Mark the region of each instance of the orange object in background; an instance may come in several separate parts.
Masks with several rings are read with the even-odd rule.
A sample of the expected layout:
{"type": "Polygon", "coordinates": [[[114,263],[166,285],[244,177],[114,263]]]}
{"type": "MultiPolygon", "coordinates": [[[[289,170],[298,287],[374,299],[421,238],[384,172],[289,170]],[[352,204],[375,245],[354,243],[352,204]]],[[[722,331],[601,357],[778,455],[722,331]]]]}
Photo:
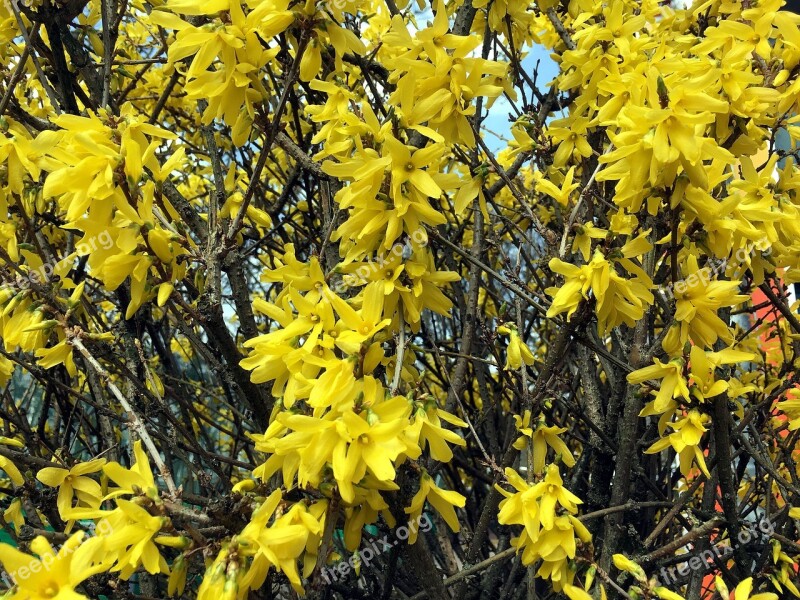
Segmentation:
{"type": "MultiPolygon", "coordinates": [[[[750,325],[758,323],[766,324],[773,323],[779,318],[783,318],[762,290],[758,288],[752,293],[752,302],[754,307],[758,307],[752,314],[750,318],[750,325]]],[[[701,598],[710,600],[715,594],[714,572],[712,568],[709,573],[704,576],[700,596],[701,598]]],[[[772,328],[766,328],[760,337],[762,346],[767,352],[776,349],[780,343],[779,337],[771,335],[772,328]]],[[[784,289],[789,295],[786,301],[789,306],[793,305],[797,297],[797,284],[791,284],[784,289]]],[[[787,416],[779,411],[773,411],[773,417],[782,422],[787,420],[787,416]]],[[[786,437],[790,432],[785,429],[778,434],[782,437],[786,437]]],[[[776,296],[780,297],[782,292],[773,286],[776,296]]],[[[717,503],[714,509],[718,512],[722,512],[722,507],[717,503]]],[[[799,570],[796,564],[795,573],[799,570]]],[[[733,591],[730,596],[733,597],[733,591]]]]}
{"type": "MultiPolygon", "coordinates": [[[[746,326],[753,326],[757,325],[763,329],[760,337],[761,347],[766,351],[767,357],[771,354],[775,356],[779,351],[781,340],[774,332],[774,328],[768,325],[783,317],[760,288],[756,288],[752,294],[752,306],[757,307],[751,315],[746,326]]],[[[700,595],[701,599],[711,599],[716,593],[714,578],[715,570],[711,567],[708,572],[703,578],[700,595]]],[[[798,297],[798,284],[790,284],[784,289],[784,293],[788,293],[787,304],[791,307],[798,297]]],[[[766,147],[752,157],[754,163],[758,165],[766,162],[770,158],[766,147]]],[[[779,411],[773,411],[773,417],[782,422],[787,420],[787,416],[779,411]]],[[[788,5],[784,8],[800,13],[800,0],[793,0],[797,10],[788,5]]],[[[779,435],[783,438],[790,433],[785,428],[779,435]]],[[[772,286],[776,296],[781,297],[781,291],[772,286]]],[[[717,512],[722,512],[722,506],[718,504],[714,507],[717,512]]],[[[794,571],[798,571],[797,565],[794,571]]]]}

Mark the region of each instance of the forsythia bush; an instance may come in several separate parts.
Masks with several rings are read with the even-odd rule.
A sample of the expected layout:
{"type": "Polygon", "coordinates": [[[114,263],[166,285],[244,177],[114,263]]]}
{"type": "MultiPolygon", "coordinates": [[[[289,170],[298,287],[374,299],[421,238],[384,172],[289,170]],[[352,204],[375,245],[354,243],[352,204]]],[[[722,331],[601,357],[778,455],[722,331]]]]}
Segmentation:
{"type": "Polygon", "coordinates": [[[800,312],[789,291],[800,279],[800,28],[800,17],[782,9],[783,0],[697,0],[687,7],[656,0],[305,0],[6,0],[0,7],[3,69],[0,90],[0,418],[3,597],[18,600],[100,598],[368,598],[771,599],[799,597],[800,523],[800,312]]]}

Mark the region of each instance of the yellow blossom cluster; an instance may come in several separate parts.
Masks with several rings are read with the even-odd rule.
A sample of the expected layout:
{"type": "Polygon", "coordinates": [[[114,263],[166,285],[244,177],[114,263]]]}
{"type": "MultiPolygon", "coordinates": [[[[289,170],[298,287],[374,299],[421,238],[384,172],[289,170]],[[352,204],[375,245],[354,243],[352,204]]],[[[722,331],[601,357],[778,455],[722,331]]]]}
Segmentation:
{"type": "MultiPolygon", "coordinates": [[[[719,503],[726,517],[695,528],[705,534],[723,526],[731,540],[744,521],[739,505],[796,520],[797,432],[800,427],[800,323],[786,287],[800,281],[800,28],[800,17],[782,9],[782,0],[696,0],[682,9],[658,0],[201,0],[12,1],[0,5],[0,239],[0,338],[2,519],[19,547],[0,543],[0,562],[15,581],[3,598],[76,600],[127,585],[199,600],[245,600],[253,592],[319,596],[320,572],[348,553],[351,567],[365,538],[432,514],[434,531],[422,544],[416,528],[396,552],[381,594],[388,598],[398,559],[415,578],[429,598],[455,584],[454,597],[467,597],[459,568],[490,571],[510,541],[533,596],[541,585],[573,600],[622,596],[682,600],[683,589],[656,584],[646,573],[662,555],[647,548],[663,535],[677,539],[719,503]],[[558,74],[546,84],[532,60],[544,51],[558,74]],[[647,493],[660,499],[634,506],[632,491],[649,475],[647,493]],[[30,524],[41,533],[26,548],[22,534],[30,524]],[[683,493],[680,511],[668,512],[673,492],[683,493]]],[[[751,575],[740,554],[712,587],[725,598],[764,600],[795,595],[796,544],[778,535],[751,575]]],[[[364,598],[378,588],[350,581],[364,598]]]]}

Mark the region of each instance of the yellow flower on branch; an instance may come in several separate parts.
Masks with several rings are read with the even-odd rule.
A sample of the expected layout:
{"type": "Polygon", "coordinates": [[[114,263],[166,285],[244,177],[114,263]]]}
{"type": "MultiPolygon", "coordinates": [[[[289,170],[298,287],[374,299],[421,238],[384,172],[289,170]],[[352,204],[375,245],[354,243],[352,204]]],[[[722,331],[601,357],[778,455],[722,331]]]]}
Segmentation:
{"type": "Polygon", "coordinates": [[[654,409],[659,414],[664,412],[674,405],[673,400],[678,398],[689,399],[689,389],[683,371],[685,362],[681,359],[674,359],[666,363],[654,357],[654,364],[637,370],[628,374],[626,378],[629,384],[640,384],[650,380],[661,380],[660,386],[656,394],[654,409]]]}
{"type": "MultiPolygon", "coordinates": [[[[546,194],[550,196],[558,202],[562,207],[566,207],[569,203],[570,198],[573,191],[580,187],[580,182],[573,182],[575,168],[573,165],[564,176],[560,187],[544,177],[540,177],[536,179],[535,185],[538,192],[546,194]]],[[[588,256],[585,256],[585,260],[588,260],[588,256]]]]}
{"type": "Polygon", "coordinates": [[[115,502],[118,507],[107,516],[98,524],[98,528],[104,529],[111,532],[108,536],[104,536],[105,550],[117,562],[111,571],[120,571],[123,579],[128,579],[142,565],[149,574],[168,573],[167,563],[157,548],[156,543],[159,532],[169,524],[169,518],[151,515],[146,509],[134,502],[117,498],[115,502]]]}
{"type": "Polygon", "coordinates": [[[522,563],[527,565],[543,560],[537,575],[549,578],[556,589],[561,589],[562,585],[569,582],[567,578],[568,562],[575,557],[577,549],[576,537],[583,543],[588,544],[591,540],[591,535],[584,525],[574,516],[577,512],[577,507],[583,501],[563,487],[563,482],[556,465],[551,464],[545,470],[544,479],[532,485],[525,481],[511,467],[505,470],[507,481],[517,491],[511,492],[497,488],[506,497],[499,505],[498,521],[502,524],[516,524],[524,527],[520,536],[512,539],[512,545],[522,552],[522,563]]]}
{"type": "MultiPolygon", "coordinates": [[[[549,263],[550,269],[564,276],[566,282],[559,288],[553,287],[546,289],[547,293],[553,295],[553,300],[546,316],[552,317],[567,311],[567,320],[573,315],[582,301],[593,296],[596,302],[595,309],[598,321],[598,329],[602,335],[623,322],[632,327],[636,321],[642,318],[645,308],[653,302],[653,294],[649,291],[652,283],[645,273],[636,267],[634,279],[626,279],[618,274],[614,262],[609,262],[597,248],[592,259],[587,265],[579,266],[567,263],[557,258],[552,258],[549,263]]],[[[623,255],[619,262],[630,269],[636,266],[623,255]]]]}
{"type": "Polygon", "coordinates": [[[707,430],[705,426],[710,420],[709,416],[701,413],[695,409],[691,409],[687,414],[669,426],[675,431],[668,436],[660,439],[648,448],[644,453],[651,454],[658,453],[671,446],[678,454],[680,462],[680,471],[685,476],[689,475],[692,462],[695,461],[705,476],[710,477],[704,458],[703,452],[699,445],[703,435],[707,430]]]}
{"type": "Polygon", "coordinates": [[[100,485],[87,475],[99,472],[107,462],[103,458],[77,464],[68,470],[55,467],[46,467],[37,472],[37,479],[45,485],[58,488],[57,506],[61,517],[66,520],[71,519],[72,501],[75,496],[78,500],[78,506],[95,509],[99,508],[103,495],[100,485]]]}
{"type": "Polygon", "coordinates": [[[18,586],[6,598],[10,600],[80,600],[88,597],[76,591],[76,587],[93,575],[106,570],[108,566],[101,562],[95,563],[94,558],[98,548],[93,539],[82,544],[84,532],[75,532],[56,553],[44,536],[37,536],[29,545],[36,556],[28,555],[4,543],[0,543],[0,562],[18,586]]]}
{"type": "Polygon", "coordinates": [[[675,319],[681,324],[681,344],[690,339],[695,343],[709,348],[720,338],[727,342],[732,341],[732,336],[728,328],[716,313],[720,308],[732,306],[747,300],[747,296],[737,293],[741,282],[712,280],[711,270],[707,267],[700,269],[696,257],[691,255],[686,263],[685,278],[674,286],[676,305],[675,319]]]}
{"type": "Polygon", "coordinates": [[[566,427],[549,426],[545,424],[544,414],[540,414],[535,425],[531,427],[531,412],[527,409],[522,417],[515,414],[514,418],[517,429],[522,435],[512,445],[519,450],[524,450],[529,442],[532,446],[533,462],[531,467],[536,474],[541,474],[544,470],[547,454],[547,448],[550,447],[566,466],[571,467],[576,464],[575,458],[567,446],[558,435],[567,432],[566,427]]]}
{"type": "Polygon", "coordinates": [[[463,447],[467,446],[465,440],[457,432],[443,428],[442,421],[458,427],[465,428],[469,425],[466,422],[438,407],[435,401],[431,400],[418,407],[414,413],[415,423],[411,426],[419,425],[418,439],[420,446],[423,450],[427,446],[433,459],[438,461],[447,463],[452,459],[453,453],[447,443],[463,447]]]}
{"type": "MultiPolygon", "coordinates": [[[[420,488],[411,501],[410,506],[404,509],[409,516],[411,522],[418,523],[426,500],[436,509],[453,532],[460,532],[460,524],[453,507],[465,507],[466,498],[457,492],[439,488],[432,477],[424,470],[420,480],[420,488]]],[[[418,530],[412,527],[409,537],[409,543],[414,544],[417,538],[418,530]]]]}
{"type": "MultiPolygon", "coordinates": [[[[6,473],[16,487],[24,484],[24,479],[18,468],[10,458],[0,455],[0,469],[6,473]]],[[[18,440],[12,438],[8,438],[4,436],[0,436],[0,444],[17,448],[24,448],[25,444],[18,440]]]]}
{"type": "Polygon", "coordinates": [[[102,470],[109,478],[120,487],[112,490],[104,499],[115,498],[120,495],[139,494],[145,494],[151,497],[156,497],[159,493],[150,467],[148,458],[142,446],[142,442],[138,439],[134,444],[134,452],[135,462],[129,470],[116,462],[110,462],[103,465],[102,470]]]}
{"type": "Polygon", "coordinates": [[[520,335],[515,325],[508,323],[497,328],[498,333],[509,336],[505,369],[517,370],[521,368],[523,364],[528,365],[532,365],[535,359],[532,353],[526,344],[522,342],[520,335]]]}

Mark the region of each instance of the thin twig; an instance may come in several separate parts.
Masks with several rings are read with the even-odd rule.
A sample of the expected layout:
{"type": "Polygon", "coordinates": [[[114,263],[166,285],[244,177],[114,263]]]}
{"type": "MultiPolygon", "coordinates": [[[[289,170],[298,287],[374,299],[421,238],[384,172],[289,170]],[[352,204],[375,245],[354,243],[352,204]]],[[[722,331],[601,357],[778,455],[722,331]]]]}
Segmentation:
{"type": "MultiPolygon", "coordinates": [[[[16,86],[20,80],[25,70],[25,64],[30,55],[31,51],[30,47],[26,45],[21,55],[15,70],[9,82],[8,86],[0,104],[0,117],[4,114],[16,86]]],[[[38,26],[35,26],[31,39],[34,40],[38,39],[38,26]]]]}
{"type": "Polygon", "coordinates": [[[399,314],[399,338],[394,375],[390,389],[390,393],[393,397],[397,392],[399,386],[405,350],[405,324],[402,310],[399,314]]]}
{"type": "MultiPolygon", "coordinates": [[[[51,103],[53,109],[58,116],[62,113],[54,91],[51,87],[34,52],[31,50],[30,55],[35,67],[41,83],[51,103]]],[[[33,37],[29,34],[27,29],[24,24],[17,4],[18,0],[10,0],[10,5],[15,16],[19,28],[27,47],[32,47],[33,41],[33,37]]],[[[33,23],[38,32],[38,23],[33,23]]]]}
{"type": "Polygon", "coordinates": [[[245,213],[254,195],[260,179],[260,175],[270,154],[272,146],[280,129],[281,121],[293,84],[299,73],[301,60],[309,41],[309,35],[305,32],[301,37],[294,60],[284,81],[284,88],[273,116],[258,159],[245,192],[239,209],[228,230],[224,246],[226,249],[235,237],[245,213]]]}
{"type": "MultiPolygon", "coordinates": [[[[563,259],[566,249],[566,243],[568,235],[576,218],[585,196],[587,196],[589,191],[602,167],[602,163],[598,161],[597,165],[580,195],[573,209],[570,214],[568,221],[564,228],[559,249],[559,256],[563,259]]],[[[605,151],[603,155],[609,154],[614,147],[613,142],[605,151]]]]}
{"type": "MultiPolygon", "coordinates": [[[[495,563],[506,559],[514,555],[518,550],[512,547],[498,553],[489,558],[482,561],[444,580],[444,585],[449,586],[468,577],[484,570],[495,563]]],[[[409,598],[409,600],[422,600],[428,597],[428,591],[422,591],[409,598]]]]}
{"type": "Polygon", "coordinates": [[[178,494],[171,474],[162,459],[145,426],[131,405],[112,380],[108,372],[104,369],[83,344],[80,338],[82,331],[77,328],[71,330],[67,328],[65,332],[69,343],[79,351],[88,363],[106,383],[113,394],[117,399],[122,407],[130,416],[132,425],[137,434],[143,442],[154,461],[166,484],[172,498],[177,498],[178,494]]]}

